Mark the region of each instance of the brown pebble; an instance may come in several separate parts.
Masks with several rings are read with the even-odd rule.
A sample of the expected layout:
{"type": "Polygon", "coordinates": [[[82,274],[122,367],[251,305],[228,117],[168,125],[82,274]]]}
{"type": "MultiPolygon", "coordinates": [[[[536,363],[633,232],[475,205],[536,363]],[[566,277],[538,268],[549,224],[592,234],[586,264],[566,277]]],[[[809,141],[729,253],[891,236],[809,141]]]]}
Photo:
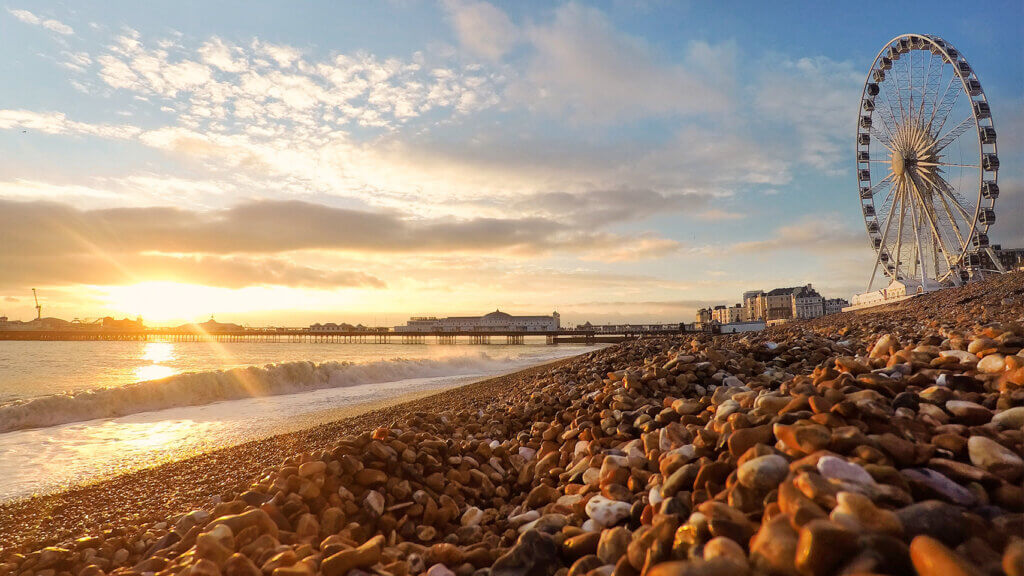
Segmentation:
{"type": "Polygon", "coordinates": [[[910,545],[910,555],[915,569],[920,576],[976,576],[977,572],[952,550],[948,548],[937,540],[923,535],[914,538],[910,545]]]}

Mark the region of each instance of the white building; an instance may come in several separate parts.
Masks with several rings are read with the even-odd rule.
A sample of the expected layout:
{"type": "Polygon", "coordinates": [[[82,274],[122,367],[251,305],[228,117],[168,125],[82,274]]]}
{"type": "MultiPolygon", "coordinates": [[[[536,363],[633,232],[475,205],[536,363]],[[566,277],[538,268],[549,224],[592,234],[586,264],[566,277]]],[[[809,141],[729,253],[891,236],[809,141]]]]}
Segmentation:
{"type": "Polygon", "coordinates": [[[755,321],[740,321],[723,324],[720,327],[720,333],[724,334],[745,332],[760,331],[766,329],[766,323],[762,320],[757,320],[755,321]]]}
{"type": "Polygon", "coordinates": [[[854,295],[852,299],[852,305],[843,310],[855,310],[903,300],[921,294],[938,290],[943,286],[928,278],[924,283],[915,279],[904,279],[902,280],[894,280],[884,289],[854,295]]]}
{"type": "Polygon", "coordinates": [[[743,300],[744,316],[743,320],[749,321],[766,318],[766,302],[764,297],[765,293],[763,290],[751,290],[743,293],[743,300]]]}
{"type": "Polygon", "coordinates": [[[721,305],[715,307],[713,311],[713,319],[721,324],[725,324],[743,321],[745,316],[743,307],[741,304],[737,304],[732,307],[721,305]]]}
{"type": "Polygon", "coordinates": [[[449,317],[445,318],[427,317],[412,317],[405,326],[395,326],[395,332],[544,332],[556,331],[560,329],[560,315],[556,312],[549,316],[514,316],[498,310],[480,317],[449,317]]]}
{"type": "Polygon", "coordinates": [[[809,284],[804,287],[796,289],[792,292],[792,305],[793,317],[799,319],[807,319],[821,317],[824,313],[824,298],[809,284]]]}

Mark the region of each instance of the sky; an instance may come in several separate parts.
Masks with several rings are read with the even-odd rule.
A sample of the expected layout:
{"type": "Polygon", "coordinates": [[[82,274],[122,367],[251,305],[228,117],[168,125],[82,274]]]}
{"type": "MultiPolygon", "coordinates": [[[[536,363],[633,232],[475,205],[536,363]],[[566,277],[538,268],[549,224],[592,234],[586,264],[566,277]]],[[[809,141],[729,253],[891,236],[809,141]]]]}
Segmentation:
{"type": "Polygon", "coordinates": [[[303,325],[320,320],[394,326],[412,315],[560,312],[564,323],[690,321],[698,307],[739,302],[742,291],[812,283],[826,297],[848,297],[866,287],[874,260],[860,212],[853,154],[857,108],[864,79],[878,50],[898,33],[939,34],[965,54],[984,85],[999,134],[1001,195],[991,241],[1024,248],[1024,43],[1024,5],[1017,1],[987,3],[981,15],[955,2],[510,2],[397,0],[389,2],[17,2],[0,5],[0,192],[0,316],[33,318],[32,288],[38,288],[45,315],[70,318],[140,315],[152,325],[215,318],[254,325],[303,325]]]}

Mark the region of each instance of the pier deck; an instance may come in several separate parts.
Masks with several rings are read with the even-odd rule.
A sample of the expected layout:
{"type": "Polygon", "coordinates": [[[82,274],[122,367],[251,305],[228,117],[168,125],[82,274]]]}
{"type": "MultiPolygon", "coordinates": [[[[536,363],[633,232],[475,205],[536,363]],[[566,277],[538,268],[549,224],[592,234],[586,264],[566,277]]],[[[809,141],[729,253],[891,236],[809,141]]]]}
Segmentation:
{"type": "Polygon", "coordinates": [[[527,337],[545,337],[547,344],[572,343],[613,343],[636,338],[681,334],[679,330],[626,331],[613,333],[576,330],[543,331],[492,331],[410,332],[378,331],[318,331],[296,328],[256,328],[218,332],[204,332],[174,329],[152,329],[129,331],[85,329],[67,330],[0,330],[0,341],[159,341],[182,342],[281,342],[347,344],[424,344],[431,342],[442,344],[524,344],[527,337]]]}

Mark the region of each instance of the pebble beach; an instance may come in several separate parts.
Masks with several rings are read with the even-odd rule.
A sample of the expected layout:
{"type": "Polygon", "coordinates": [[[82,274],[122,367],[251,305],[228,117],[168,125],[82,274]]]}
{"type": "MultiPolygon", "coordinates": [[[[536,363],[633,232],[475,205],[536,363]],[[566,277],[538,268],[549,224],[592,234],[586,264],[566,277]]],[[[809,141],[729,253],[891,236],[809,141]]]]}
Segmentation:
{"type": "Polygon", "coordinates": [[[458,575],[528,576],[909,575],[1024,575],[1024,273],[1013,273],[883,307],[786,324],[758,333],[722,336],[694,335],[637,340],[296,432],[229,448],[54,494],[0,504],[0,576],[267,576],[458,575]]]}

